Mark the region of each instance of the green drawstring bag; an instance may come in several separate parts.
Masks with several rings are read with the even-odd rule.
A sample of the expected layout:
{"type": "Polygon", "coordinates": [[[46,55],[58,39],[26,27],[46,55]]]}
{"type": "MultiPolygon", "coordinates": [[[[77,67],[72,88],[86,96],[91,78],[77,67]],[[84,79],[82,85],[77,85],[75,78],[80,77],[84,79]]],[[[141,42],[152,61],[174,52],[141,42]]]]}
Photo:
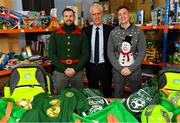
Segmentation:
{"type": "Polygon", "coordinates": [[[113,122],[120,123],[124,122],[123,123],[127,122],[128,123],[138,123],[138,120],[125,109],[127,108],[125,108],[120,100],[115,100],[113,101],[107,106],[103,109],[92,114],[88,115],[84,117],[80,116],[81,115],[73,114],[72,117],[71,122],[77,123],[78,121],[78,123],[83,122],[83,123],[86,122],[91,123],[95,122],[93,123],[100,122],[98,123],[102,122],[111,123],[113,122]]]}
{"type": "Polygon", "coordinates": [[[146,86],[130,95],[124,103],[124,105],[128,111],[134,115],[134,116],[138,117],[142,111],[143,111],[145,107],[151,104],[158,104],[159,102],[159,98],[160,94],[158,89],[156,87],[152,86],[146,86]]]}
{"type": "Polygon", "coordinates": [[[16,105],[16,104],[13,99],[5,98],[0,98],[0,122],[18,122],[22,116],[27,110],[23,109],[16,105]]]}
{"type": "Polygon", "coordinates": [[[90,106],[90,107],[87,111],[82,113],[83,117],[84,116],[91,114],[92,114],[103,109],[108,105],[108,101],[103,97],[101,92],[100,91],[96,89],[85,88],[80,91],[85,95],[85,96],[90,106]]]}

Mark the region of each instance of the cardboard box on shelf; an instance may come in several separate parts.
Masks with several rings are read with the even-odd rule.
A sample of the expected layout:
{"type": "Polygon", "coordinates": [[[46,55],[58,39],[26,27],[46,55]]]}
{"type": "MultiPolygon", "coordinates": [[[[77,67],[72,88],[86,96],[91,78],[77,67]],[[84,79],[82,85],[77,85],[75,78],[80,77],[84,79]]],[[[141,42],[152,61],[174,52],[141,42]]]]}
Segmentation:
{"type": "MultiPolygon", "coordinates": [[[[1,42],[0,49],[1,52],[5,52],[6,53],[14,51],[15,52],[19,53],[20,51],[19,40],[17,35],[11,35],[5,34],[1,34],[0,38],[1,42]]],[[[13,9],[12,0],[0,0],[0,5],[1,5],[8,8],[13,9]]]]}
{"type": "Polygon", "coordinates": [[[3,34],[1,34],[1,39],[0,37],[1,42],[0,49],[1,52],[6,52],[4,53],[13,52],[20,53],[21,49],[20,46],[19,42],[20,44],[20,42],[17,35],[3,34]]]}
{"type": "Polygon", "coordinates": [[[117,13],[117,9],[119,6],[123,6],[126,0],[121,0],[121,2],[118,1],[120,0],[110,0],[110,13],[112,13],[116,14],[117,13]]]}
{"type": "Polygon", "coordinates": [[[13,7],[12,0],[0,0],[0,5],[4,6],[8,8],[12,8],[13,10],[13,7]]]}
{"type": "Polygon", "coordinates": [[[136,5],[136,10],[144,10],[144,16],[145,14],[144,18],[145,16],[144,20],[145,18],[145,22],[147,22],[151,20],[151,15],[150,17],[151,13],[151,8],[150,4],[151,0],[144,0],[146,1],[142,0],[144,1],[140,0],[138,0],[136,1],[137,7],[136,5]]]}
{"type": "Polygon", "coordinates": [[[74,3],[73,6],[77,7],[78,11],[78,16],[81,16],[82,8],[82,2],[76,2],[78,3],[74,3]]]}
{"type": "Polygon", "coordinates": [[[128,7],[130,11],[136,11],[137,9],[137,1],[139,0],[126,0],[124,4],[124,5],[128,7]]]}
{"type": "Polygon", "coordinates": [[[155,0],[154,3],[154,8],[160,7],[165,8],[166,2],[166,0],[155,0]]]}
{"type": "Polygon", "coordinates": [[[131,12],[141,10],[145,11],[144,12],[145,22],[150,21],[150,13],[151,11],[150,0],[143,1],[139,0],[121,0],[121,2],[118,1],[120,0],[110,0],[110,13],[115,13],[116,15],[116,11],[119,6],[127,6],[131,12]]]}
{"type": "Polygon", "coordinates": [[[146,40],[147,39],[148,41],[148,39],[153,40],[162,41],[163,34],[163,30],[144,30],[146,40]]]}

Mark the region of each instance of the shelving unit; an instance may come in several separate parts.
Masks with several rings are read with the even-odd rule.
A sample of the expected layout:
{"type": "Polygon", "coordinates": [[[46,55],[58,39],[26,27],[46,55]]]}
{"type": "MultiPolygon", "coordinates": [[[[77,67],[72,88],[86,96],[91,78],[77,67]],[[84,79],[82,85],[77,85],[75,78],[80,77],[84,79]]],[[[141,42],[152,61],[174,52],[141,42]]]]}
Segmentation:
{"type": "MultiPolygon", "coordinates": [[[[0,30],[0,34],[6,34],[17,33],[15,34],[22,33],[26,33],[41,32],[52,32],[53,30],[57,30],[55,29],[11,29],[9,30],[0,30]]],[[[142,25],[144,26],[138,26],[142,29],[145,30],[160,29],[166,30],[173,29],[180,29],[180,25],[165,25],[151,26],[146,26],[142,25]]]]}
{"type": "Polygon", "coordinates": [[[172,29],[180,29],[180,25],[159,25],[157,26],[139,26],[141,29],[146,30],[159,29],[167,30],[172,29]]]}
{"type": "MultiPolygon", "coordinates": [[[[167,37],[165,37],[167,34],[169,29],[180,29],[180,25],[166,25],[150,26],[146,26],[142,25],[144,26],[138,26],[143,30],[152,30],[157,29],[157,30],[161,29],[164,30],[164,37],[163,44],[166,43],[167,43],[167,37]]],[[[0,30],[0,34],[13,34],[26,33],[30,33],[45,32],[52,32],[53,30],[57,30],[55,29],[12,29],[10,30],[0,30]]],[[[141,64],[145,65],[149,65],[163,67],[167,66],[166,59],[166,58],[164,58],[165,57],[166,57],[166,54],[165,55],[163,54],[163,60],[162,61],[164,62],[159,63],[155,63],[147,61],[145,61],[141,64]]],[[[164,46],[163,49],[163,53],[164,53],[166,53],[166,46],[167,45],[162,45],[164,46]]],[[[9,70],[7,70],[4,72],[8,74],[10,73],[9,70]]],[[[0,72],[0,77],[1,75],[1,70],[0,72]]]]}
{"type": "MultiPolygon", "coordinates": [[[[169,19],[168,15],[169,11],[169,6],[170,0],[166,0],[165,13],[164,21],[164,25],[150,26],[138,26],[143,30],[163,30],[163,38],[162,55],[162,62],[160,63],[154,63],[146,61],[145,60],[142,64],[146,65],[150,65],[155,66],[163,67],[167,66],[167,51],[168,35],[168,31],[174,29],[180,29],[180,25],[167,25],[169,24],[169,20],[167,19],[169,19]]],[[[29,33],[47,32],[51,32],[56,29],[12,29],[10,30],[0,30],[0,35],[3,34],[12,34],[29,33]]]]}
{"type": "Polygon", "coordinates": [[[0,77],[9,75],[10,74],[12,70],[1,70],[0,73],[0,77]]]}
{"type": "MultiPolygon", "coordinates": [[[[166,62],[166,56],[167,52],[166,54],[167,50],[167,46],[168,34],[168,29],[166,29],[164,30],[163,43],[163,57],[162,55],[163,59],[162,57],[163,62],[166,62]]],[[[169,13],[169,10],[170,0],[166,0],[166,2],[165,6],[166,4],[165,9],[165,13],[164,22],[165,26],[168,26],[169,22],[169,15],[168,17],[169,13]]]]}
{"type": "Polygon", "coordinates": [[[143,63],[141,64],[146,65],[150,65],[159,67],[163,67],[167,66],[167,64],[163,62],[157,63],[155,63],[147,61],[143,61],[143,63]]]}
{"type": "Polygon", "coordinates": [[[55,29],[12,29],[10,30],[0,30],[0,34],[12,34],[15,33],[13,34],[24,33],[29,33],[42,32],[51,32],[55,29]]]}
{"type": "MultiPolygon", "coordinates": [[[[6,29],[8,30],[0,30],[0,35],[7,34],[13,34],[28,33],[36,33],[47,32],[51,32],[56,29],[8,29],[10,30],[6,29]]],[[[0,70],[0,77],[9,75],[10,74],[12,70],[0,70]]],[[[53,64],[43,64],[42,66],[45,67],[47,67],[53,64]]]]}
{"type": "Polygon", "coordinates": [[[165,29],[167,27],[163,25],[158,25],[160,26],[139,26],[141,29],[146,30],[159,29],[165,29]]]}
{"type": "MultiPolygon", "coordinates": [[[[146,30],[162,29],[163,31],[163,45],[162,49],[163,47],[162,54],[162,63],[159,63],[158,66],[162,66],[163,67],[167,62],[167,51],[168,35],[168,31],[171,29],[180,29],[180,25],[169,25],[169,15],[168,17],[169,12],[170,0],[166,0],[165,13],[164,21],[164,25],[152,26],[140,26],[141,29],[146,30]]],[[[152,64],[148,62],[143,62],[143,64],[155,65],[155,66],[158,64],[152,64]]]]}
{"type": "MultiPolygon", "coordinates": [[[[156,29],[157,30],[161,30],[159,29],[163,30],[164,34],[163,39],[163,55],[162,62],[157,64],[152,62],[145,61],[141,64],[148,65],[159,66],[163,67],[167,66],[166,58],[167,54],[166,51],[167,53],[167,43],[166,45],[168,38],[168,31],[171,29],[180,29],[180,25],[160,25],[156,26],[138,26],[143,30],[152,30],[156,29]]],[[[171,66],[177,66],[179,65],[175,65],[171,64],[171,66]]],[[[168,65],[170,65],[169,63],[168,65]]]]}
{"type": "MultiPolygon", "coordinates": [[[[49,32],[49,33],[53,31],[54,30],[56,29],[9,29],[7,30],[0,30],[0,36],[8,36],[6,35],[15,36],[20,34],[29,33],[40,33],[49,32]]],[[[10,73],[11,75],[12,70],[0,70],[0,94],[2,89],[2,88],[9,78],[10,73]]],[[[50,74],[52,71],[53,66],[52,64],[47,62],[48,63],[44,62],[41,66],[45,68],[45,70],[49,72],[50,74]]]]}
{"type": "Polygon", "coordinates": [[[170,25],[169,27],[168,25],[168,29],[180,29],[180,25],[170,25]]]}

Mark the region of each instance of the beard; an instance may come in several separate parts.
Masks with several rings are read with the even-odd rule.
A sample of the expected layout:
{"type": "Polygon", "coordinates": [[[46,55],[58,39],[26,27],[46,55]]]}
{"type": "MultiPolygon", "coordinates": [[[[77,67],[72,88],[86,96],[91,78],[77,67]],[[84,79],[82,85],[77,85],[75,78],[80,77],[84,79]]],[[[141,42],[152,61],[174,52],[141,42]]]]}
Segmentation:
{"type": "Polygon", "coordinates": [[[69,19],[70,20],[66,20],[65,23],[65,24],[69,25],[73,24],[73,21],[69,19]]]}
{"type": "Polygon", "coordinates": [[[70,20],[66,20],[66,22],[71,22],[72,24],[73,21],[69,19],[70,20]]]}

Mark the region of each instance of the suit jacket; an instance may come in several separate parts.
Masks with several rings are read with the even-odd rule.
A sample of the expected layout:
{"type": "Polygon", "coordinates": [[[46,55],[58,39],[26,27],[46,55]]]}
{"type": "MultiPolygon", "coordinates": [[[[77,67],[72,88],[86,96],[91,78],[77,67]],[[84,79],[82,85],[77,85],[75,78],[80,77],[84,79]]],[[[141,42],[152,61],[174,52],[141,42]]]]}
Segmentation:
{"type": "MultiPolygon", "coordinates": [[[[103,24],[103,31],[104,45],[104,57],[105,63],[109,66],[111,66],[110,62],[107,56],[107,46],[109,35],[111,31],[113,28],[113,27],[109,25],[103,24]]],[[[82,29],[85,33],[87,36],[89,44],[89,49],[90,53],[89,56],[91,56],[91,49],[90,51],[91,47],[91,39],[92,35],[91,37],[92,33],[92,27],[94,26],[91,25],[83,28],[82,29]]],[[[89,58],[90,60],[90,57],[89,58]]]]}

